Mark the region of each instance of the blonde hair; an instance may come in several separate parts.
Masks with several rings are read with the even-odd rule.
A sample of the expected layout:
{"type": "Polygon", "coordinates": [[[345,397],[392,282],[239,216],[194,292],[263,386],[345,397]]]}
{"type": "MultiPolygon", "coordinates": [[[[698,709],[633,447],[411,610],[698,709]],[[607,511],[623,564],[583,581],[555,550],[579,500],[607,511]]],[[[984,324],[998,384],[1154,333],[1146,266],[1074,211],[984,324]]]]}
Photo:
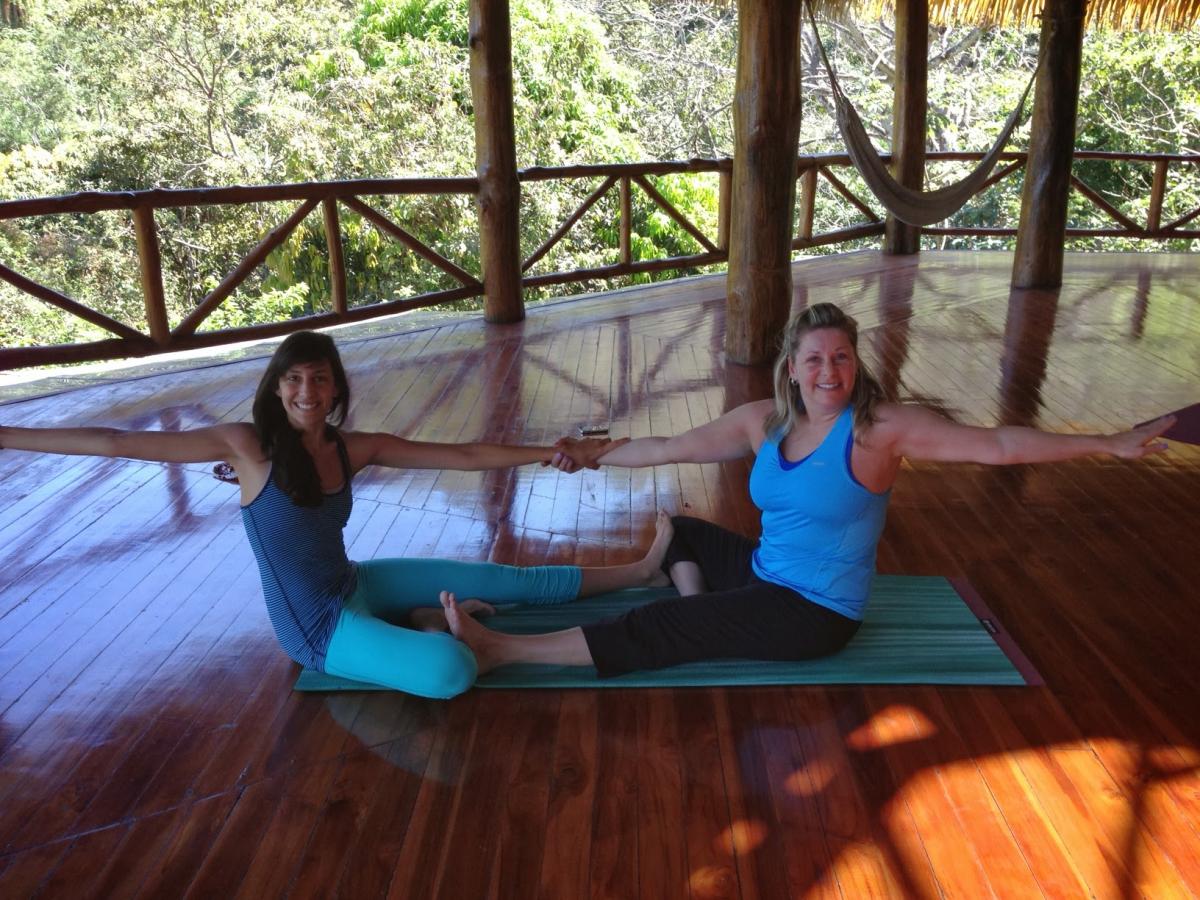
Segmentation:
{"type": "Polygon", "coordinates": [[[799,418],[806,412],[798,384],[791,382],[787,362],[794,355],[805,335],[818,329],[835,329],[845,334],[854,350],[856,361],[855,380],[849,403],[854,412],[853,425],[856,442],[863,430],[876,422],[876,407],[887,398],[880,384],[866,367],[858,351],[858,328],[856,320],[831,303],[821,303],[810,307],[793,316],[784,330],[779,355],[774,366],[774,410],[765,420],[764,427],[767,434],[780,440],[790,432],[799,418]]]}

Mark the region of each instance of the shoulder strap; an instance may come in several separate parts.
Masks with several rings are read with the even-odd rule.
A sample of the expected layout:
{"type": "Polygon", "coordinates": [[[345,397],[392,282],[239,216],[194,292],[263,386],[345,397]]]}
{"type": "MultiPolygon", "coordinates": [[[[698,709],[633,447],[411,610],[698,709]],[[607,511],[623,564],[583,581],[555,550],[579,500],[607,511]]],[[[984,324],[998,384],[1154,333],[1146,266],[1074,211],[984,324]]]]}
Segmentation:
{"type": "Polygon", "coordinates": [[[344,483],[348,485],[352,477],[352,470],[347,449],[343,438],[337,429],[329,426],[332,437],[336,445],[338,454],[342,468],[344,483]]]}

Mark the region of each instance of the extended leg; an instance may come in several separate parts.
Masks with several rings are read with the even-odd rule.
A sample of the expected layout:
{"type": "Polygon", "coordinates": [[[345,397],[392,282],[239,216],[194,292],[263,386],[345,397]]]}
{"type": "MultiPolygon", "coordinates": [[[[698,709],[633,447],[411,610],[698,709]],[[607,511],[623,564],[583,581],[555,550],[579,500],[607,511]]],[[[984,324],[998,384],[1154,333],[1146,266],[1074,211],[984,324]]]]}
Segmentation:
{"type": "Polygon", "coordinates": [[[441,590],[451,590],[460,596],[480,599],[492,603],[518,603],[551,604],[567,602],[578,597],[581,581],[581,570],[574,566],[550,566],[518,567],[491,563],[416,558],[371,560],[358,564],[358,585],[354,596],[361,597],[373,614],[388,621],[403,620],[413,608],[439,607],[438,595],[441,590]]]}
{"type": "Polygon", "coordinates": [[[451,633],[474,653],[480,675],[502,665],[518,662],[525,662],[580,666],[592,664],[591,653],[579,627],[544,634],[510,635],[488,629],[461,611],[453,593],[443,591],[439,597],[445,610],[451,633]]]}
{"type": "Polygon", "coordinates": [[[858,623],[806,599],[787,588],[757,580],[748,586],[687,598],[671,598],[636,609],[612,621],[541,635],[509,635],[489,630],[458,611],[453,595],[443,591],[441,598],[453,634],[469,646],[474,653],[481,673],[507,663],[524,662],[595,666],[602,677],[640,669],[655,669],[708,658],[741,658],[767,660],[797,660],[828,654],[840,649],[858,629],[858,623]]]}

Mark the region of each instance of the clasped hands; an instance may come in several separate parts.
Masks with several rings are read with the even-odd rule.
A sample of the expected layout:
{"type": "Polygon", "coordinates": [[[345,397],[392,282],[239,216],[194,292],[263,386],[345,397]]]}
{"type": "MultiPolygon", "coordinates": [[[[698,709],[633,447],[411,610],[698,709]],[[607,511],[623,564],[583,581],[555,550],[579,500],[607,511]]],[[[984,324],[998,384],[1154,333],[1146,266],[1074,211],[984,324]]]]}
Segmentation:
{"type": "Polygon", "coordinates": [[[564,436],[554,443],[555,452],[549,462],[544,463],[566,473],[573,473],[583,468],[594,469],[599,468],[599,460],[608,452],[628,442],[629,438],[612,439],[608,438],[573,438],[564,436]]]}
{"type": "Polygon", "coordinates": [[[1176,423],[1177,416],[1169,414],[1127,431],[1108,436],[1109,452],[1116,457],[1130,459],[1139,459],[1147,455],[1164,451],[1169,448],[1166,442],[1159,437],[1176,423]]]}

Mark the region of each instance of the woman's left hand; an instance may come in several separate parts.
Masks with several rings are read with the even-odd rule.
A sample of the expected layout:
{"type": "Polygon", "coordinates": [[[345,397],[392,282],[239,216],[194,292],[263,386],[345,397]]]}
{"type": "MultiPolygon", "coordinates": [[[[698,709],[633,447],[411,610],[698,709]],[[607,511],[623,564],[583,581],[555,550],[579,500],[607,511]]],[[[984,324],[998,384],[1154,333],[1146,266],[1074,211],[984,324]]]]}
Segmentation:
{"type": "Polygon", "coordinates": [[[1165,451],[1168,447],[1167,442],[1157,439],[1176,423],[1176,416],[1168,415],[1147,423],[1137,428],[1108,436],[1109,452],[1114,456],[1126,459],[1138,459],[1148,455],[1165,451]]]}
{"type": "Polygon", "coordinates": [[[615,440],[607,438],[580,438],[562,437],[555,444],[555,452],[549,464],[563,472],[572,473],[582,468],[598,469],[600,457],[614,448],[628,442],[628,437],[615,440]]]}

